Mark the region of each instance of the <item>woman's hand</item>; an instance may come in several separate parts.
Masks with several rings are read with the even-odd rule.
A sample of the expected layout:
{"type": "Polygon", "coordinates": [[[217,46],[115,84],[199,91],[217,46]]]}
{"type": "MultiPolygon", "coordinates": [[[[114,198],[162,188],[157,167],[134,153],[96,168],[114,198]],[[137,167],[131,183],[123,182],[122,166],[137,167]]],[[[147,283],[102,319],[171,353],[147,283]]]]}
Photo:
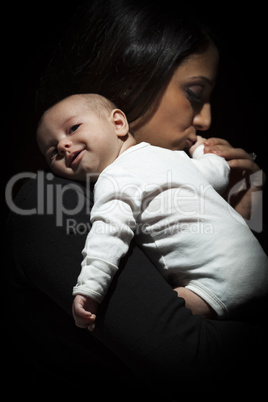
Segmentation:
{"type": "Polygon", "coordinates": [[[252,192],[260,191],[262,188],[265,181],[265,175],[247,152],[240,148],[235,148],[230,145],[228,141],[220,138],[211,138],[206,140],[204,144],[205,145],[204,152],[207,153],[214,153],[226,159],[231,169],[230,178],[230,182],[225,194],[224,197],[237,212],[246,219],[250,219],[252,212],[256,210],[259,206],[255,204],[260,202],[259,197],[254,197],[252,192]]]}

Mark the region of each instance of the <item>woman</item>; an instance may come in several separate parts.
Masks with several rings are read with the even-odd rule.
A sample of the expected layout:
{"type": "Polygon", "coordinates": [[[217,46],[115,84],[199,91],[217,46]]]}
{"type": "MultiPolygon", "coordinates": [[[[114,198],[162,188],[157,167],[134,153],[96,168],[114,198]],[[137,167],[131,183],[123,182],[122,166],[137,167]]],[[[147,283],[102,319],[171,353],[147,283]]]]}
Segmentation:
{"type": "MultiPolygon", "coordinates": [[[[148,120],[156,107],[175,69],[189,54],[202,52],[202,48],[206,48],[209,37],[215,42],[212,33],[206,28],[201,26],[195,19],[194,11],[180,3],[180,15],[174,12],[172,5],[163,5],[159,2],[143,7],[143,3],[136,0],[130,1],[119,0],[112,2],[97,3],[89,8],[87,2],[72,20],[69,32],[59,46],[42,81],[38,99],[39,118],[48,107],[69,94],[86,92],[99,93],[111,100],[126,113],[129,122],[131,122],[136,135],[142,136],[148,126],[140,123],[144,119],[148,120]],[[183,15],[192,16],[183,20],[183,15]],[[75,45],[70,49],[70,42],[75,45]]],[[[243,149],[233,149],[226,140],[211,138],[209,145],[213,145],[215,151],[220,151],[222,156],[229,160],[230,165],[233,169],[231,187],[242,179],[245,169],[250,175],[260,169],[243,149]]],[[[235,199],[235,208],[247,219],[250,214],[250,204],[251,188],[242,199],[235,199]]],[[[216,81],[216,71],[210,90],[206,95],[208,100],[216,81]]],[[[205,127],[198,127],[197,130],[207,130],[210,125],[210,120],[205,127]]],[[[159,130],[166,131],[157,123],[152,124],[159,130]]],[[[206,99],[201,102],[209,103],[206,99]]],[[[197,99],[196,105],[201,101],[197,99]]]]}
{"type": "MultiPolygon", "coordinates": [[[[39,173],[34,180],[30,180],[22,187],[15,204],[23,211],[36,209],[37,213],[32,215],[12,214],[9,225],[11,255],[13,256],[10,285],[13,303],[20,306],[20,313],[15,325],[24,329],[25,340],[35,341],[38,348],[38,360],[42,362],[42,369],[51,372],[51,361],[58,380],[72,377],[89,385],[102,378],[111,383],[119,378],[139,391],[145,386],[151,395],[163,392],[167,400],[180,394],[178,386],[206,386],[210,389],[214,381],[225,374],[226,369],[231,379],[238,369],[248,380],[251,376],[243,367],[254,358],[257,346],[261,349],[261,331],[249,322],[212,321],[193,316],[184,306],[184,300],[179,298],[141,251],[133,243],[131,251],[122,263],[122,268],[99,312],[98,323],[92,337],[85,331],[74,327],[71,315],[72,289],[80,269],[81,252],[89,219],[89,188],[71,184],[66,180],[39,173]],[[36,298],[36,309],[32,308],[32,298],[36,298]],[[79,365],[79,376],[75,374],[79,365]]],[[[80,11],[76,27],[75,22],[49,67],[39,91],[39,106],[40,114],[57,101],[72,93],[95,92],[109,98],[124,110],[138,141],[145,140],[153,144],[176,149],[176,130],[186,130],[189,146],[197,130],[206,131],[210,125],[210,96],[215,83],[218,60],[218,51],[208,30],[201,26],[182,8],[178,17],[174,9],[151,2],[117,1],[95,1],[80,11]]],[[[255,173],[260,169],[245,151],[232,148],[227,141],[214,138],[209,141],[207,146],[227,159],[238,181],[243,177],[239,172],[255,173]]],[[[251,210],[251,188],[247,189],[234,206],[247,219],[251,210]]],[[[253,317],[257,316],[253,307],[253,317]]]]}

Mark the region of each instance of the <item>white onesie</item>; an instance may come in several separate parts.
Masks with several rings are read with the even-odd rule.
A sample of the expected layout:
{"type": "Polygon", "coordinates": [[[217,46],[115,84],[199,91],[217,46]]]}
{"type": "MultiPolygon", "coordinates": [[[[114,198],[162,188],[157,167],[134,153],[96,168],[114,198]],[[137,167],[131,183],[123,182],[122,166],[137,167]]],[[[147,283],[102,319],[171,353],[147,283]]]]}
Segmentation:
{"type": "Polygon", "coordinates": [[[100,174],[94,189],[94,205],[91,212],[92,227],[88,235],[83,253],[82,269],[72,293],[89,296],[101,303],[114,275],[118,269],[120,259],[127,253],[130,242],[134,235],[138,243],[161,271],[168,281],[190,289],[201,297],[215,310],[219,317],[224,317],[249,300],[264,296],[268,288],[268,259],[258,242],[243,219],[222,197],[218,192],[222,192],[228,183],[229,167],[225,160],[213,154],[203,154],[203,145],[197,148],[191,160],[184,151],[174,151],[142,143],[128,149],[100,174]]]}

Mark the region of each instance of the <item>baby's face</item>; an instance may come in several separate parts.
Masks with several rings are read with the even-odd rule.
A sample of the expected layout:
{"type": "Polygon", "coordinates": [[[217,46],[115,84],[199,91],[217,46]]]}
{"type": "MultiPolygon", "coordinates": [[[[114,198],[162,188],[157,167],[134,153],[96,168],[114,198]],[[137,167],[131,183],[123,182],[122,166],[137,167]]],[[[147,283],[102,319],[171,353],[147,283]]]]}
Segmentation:
{"type": "Polygon", "coordinates": [[[111,118],[107,115],[101,117],[87,106],[81,95],[74,95],[65,99],[46,111],[42,118],[41,123],[37,131],[37,141],[41,151],[46,159],[53,172],[57,175],[75,180],[86,180],[87,173],[100,174],[104,168],[114,161],[118,155],[118,138],[111,118]]]}

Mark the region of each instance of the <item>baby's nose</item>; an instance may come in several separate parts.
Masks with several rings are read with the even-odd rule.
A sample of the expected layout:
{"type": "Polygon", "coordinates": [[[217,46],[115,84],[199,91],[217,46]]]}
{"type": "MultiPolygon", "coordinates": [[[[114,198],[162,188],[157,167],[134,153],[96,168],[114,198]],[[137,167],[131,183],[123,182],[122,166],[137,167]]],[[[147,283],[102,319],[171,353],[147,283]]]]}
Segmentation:
{"type": "Polygon", "coordinates": [[[70,140],[68,139],[63,139],[65,140],[61,140],[58,144],[57,149],[58,147],[58,152],[61,154],[65,154],[67,150],[68,151],[71,148],[72,144],[70,140]]]}

